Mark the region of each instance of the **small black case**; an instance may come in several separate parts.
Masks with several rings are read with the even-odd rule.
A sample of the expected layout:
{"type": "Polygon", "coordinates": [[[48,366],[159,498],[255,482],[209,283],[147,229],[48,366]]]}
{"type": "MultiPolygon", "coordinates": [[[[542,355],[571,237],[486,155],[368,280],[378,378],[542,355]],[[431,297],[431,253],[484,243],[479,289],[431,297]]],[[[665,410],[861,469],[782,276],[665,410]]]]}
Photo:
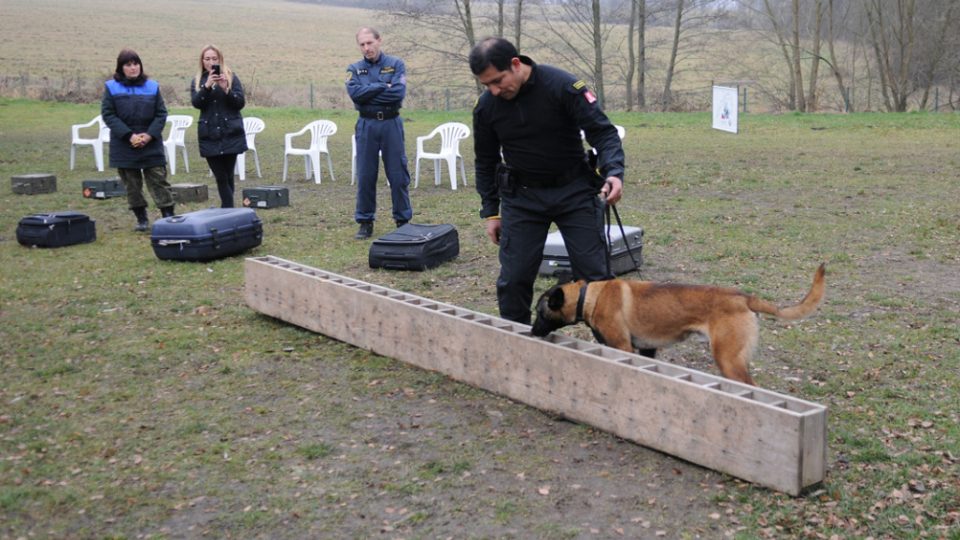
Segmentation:
{"type": "Polygon", "coordinates": [[[105,199],[116,197],[122,197],[126,196],[126,190],[122,181],[117,178],[111,179],[98,180],[94,179],[82,181],[82,194],[84,198],[105,199]]]}
{"type": "Polygon", "coordinates": [[[393,231],[374,240],[369,251],[369,267],[402,270],[424,270],[435,267],[456,257],[459,253],[459,239],[457,231],[453,225],[447,224],[432,225],[407,223],[393,231]]]}
{"type": "Polygon", "coordinates": [[[272,208],[290,205],[289,196],[289,189],[282,186],[259,186],[261,187],[248,188],[242,189],[242,203],[244,207],[257,208],[272,208]]]}
{"type": "Polygon", "coordinates": [[[19,221],[16,232],[18,242],[24,246],[47,247],[53,248],[96,241],[96,233],[95,222],[88,215],[72,211],[33,214],[26,216],[19,221]]]}

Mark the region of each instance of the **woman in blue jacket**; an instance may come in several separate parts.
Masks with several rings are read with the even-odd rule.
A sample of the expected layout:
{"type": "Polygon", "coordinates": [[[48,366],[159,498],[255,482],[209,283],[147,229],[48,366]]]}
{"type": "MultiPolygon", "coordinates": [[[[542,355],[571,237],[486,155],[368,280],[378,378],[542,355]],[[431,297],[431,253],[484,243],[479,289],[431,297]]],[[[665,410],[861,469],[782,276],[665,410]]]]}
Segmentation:
{"type": "Polygon", "coordinates": [[[248,150],[241,112],[245,104],[243,88],[239,79],[227,66],[219,49],[213,45],[207,45],[200,53],[200,68],[191,85],[192,105],[201,111],[198,126],[198,137],[200,154],[207,159],[208,165],[215,176],[222,208],[234,207],[234,172],[237,156],[248,150]]]}
{"type": "Polygon", "coordinates": [[[147,203],[143,193],[143,184],[146,184],[156,205],[161,211],[163,217],[174,216],[174,202],[167,178],[166,157],[163,144],[162,133],[166,122],[167,112],[157,81],[149,80],[145,73],[139,55],[131,49],[124,49],[118,54],[114,77],[105,83],[105,90],[101,105],[101,116],[110,129],[110,166],[118,169],[118,174],[126,188],[128,203],[137,220],[136,230],[142,232],[148,230],[147,203]]]}

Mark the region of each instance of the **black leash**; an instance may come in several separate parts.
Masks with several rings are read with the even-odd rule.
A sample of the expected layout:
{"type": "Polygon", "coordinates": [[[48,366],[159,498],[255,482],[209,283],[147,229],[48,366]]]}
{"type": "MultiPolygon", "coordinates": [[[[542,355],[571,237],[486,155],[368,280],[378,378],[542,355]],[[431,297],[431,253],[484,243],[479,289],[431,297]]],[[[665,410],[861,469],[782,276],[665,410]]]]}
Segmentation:
{"type": "Polygon", "coordinates": [[[631,260],[639,278],[643,279],[640,271],[639,264],[634,256],[620,217],[616,205],[606,204],[605,219],[605,225],[607,240],[606,244],[607,266],[608,274],[612,274],[611,268],[612,250],[612,242],[610,234],[610,230],[612,226],[611,217],[611,208],[615,217],[628,254],[631,260]]]}

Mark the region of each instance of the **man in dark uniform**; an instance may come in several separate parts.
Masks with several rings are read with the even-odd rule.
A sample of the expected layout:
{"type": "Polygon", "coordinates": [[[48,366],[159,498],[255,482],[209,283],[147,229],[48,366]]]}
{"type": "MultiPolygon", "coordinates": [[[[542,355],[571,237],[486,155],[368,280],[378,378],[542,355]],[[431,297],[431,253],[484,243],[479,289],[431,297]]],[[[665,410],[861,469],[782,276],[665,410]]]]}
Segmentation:
{"type": "Polygon", "coordinates": [[[376,211],[376,188],[380,154],[391,190],[393,217],[398,227],[412,219],[412,209],[408,189],[410,178],[404,144],[403,122],[399,115],[406,89],[405,66],[401,59],[381,53],[381,36],[375,29],[366,27],[357,31],[356,40],[364,58],[348,67],[347,91],[359,113],[359,117],[355,129],[357,160],[357,180],[358,184],[355,217],[360,226],[355,238],[364,240],[372,235],[376,211]]]}
{"type": "Polygon", "coordinates": [[[583,81],[555,67],[535,64],[529,57],[519,55],[513,44],[501,38],[486,38],[472,49],[469,60],[472,72],[487,89],[478,99],[473,116],[476,162],[476,185],[482,201],[480,216],[486,220],[486,233],[499,246],[500,274],[496,284],[501,317],[525,324],[530,324],[533,289],[550,224],[556,223],[564,239],[575,279],[598,280],[611,278],[603,232],[604,200],[613,205],[621,198],[625,156],[616,129],[603,112],[596,98],[583,81]],[[593,148],[598,150],[597,172],[586,161],[580,130],[593,148]]]}

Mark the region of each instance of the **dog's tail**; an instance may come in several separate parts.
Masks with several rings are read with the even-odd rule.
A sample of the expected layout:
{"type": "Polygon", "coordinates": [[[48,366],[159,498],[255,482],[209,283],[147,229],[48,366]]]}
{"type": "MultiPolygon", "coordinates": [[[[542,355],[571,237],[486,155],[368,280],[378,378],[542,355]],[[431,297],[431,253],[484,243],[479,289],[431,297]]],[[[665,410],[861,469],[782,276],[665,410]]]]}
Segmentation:
{"type": "Polygon", "coordinates": [[[821,302],[825,293],[825,264],[821,264],[815,274],[811,288],[801,302],[792,306],[781,308],[769,302],[753,296],[749,296],[747,306],[756,313],[766,313],[782,319],[791,320],[801,319],[813,313],[821,302]]]}

